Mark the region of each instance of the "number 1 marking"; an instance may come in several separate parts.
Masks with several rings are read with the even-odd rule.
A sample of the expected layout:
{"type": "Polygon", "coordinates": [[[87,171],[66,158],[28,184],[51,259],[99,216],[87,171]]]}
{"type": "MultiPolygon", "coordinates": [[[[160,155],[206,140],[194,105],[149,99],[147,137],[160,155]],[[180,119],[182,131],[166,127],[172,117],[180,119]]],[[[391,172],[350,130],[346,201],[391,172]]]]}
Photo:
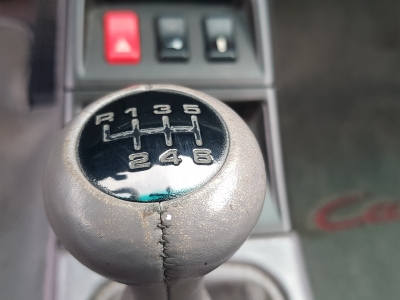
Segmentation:
{"type": "Polygon", "coordinates": [[[130,108],[126,110],[125,111],[126,115],[127,114],[131,113],[132,117],[137,117],[137,108],[135,107],[131,108],[130,108]]]}

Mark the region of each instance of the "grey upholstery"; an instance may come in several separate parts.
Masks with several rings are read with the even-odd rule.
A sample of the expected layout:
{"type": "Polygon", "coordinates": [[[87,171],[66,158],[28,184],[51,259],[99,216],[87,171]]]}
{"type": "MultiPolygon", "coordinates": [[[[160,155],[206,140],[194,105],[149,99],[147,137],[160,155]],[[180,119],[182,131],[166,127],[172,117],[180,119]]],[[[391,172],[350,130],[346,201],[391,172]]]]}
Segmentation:
{"type": "Polygon", "coordinates": [[[42,300],[46,262],[46,247],[48,234],[50,229],[46,217],[42,197],[42,179],[50,141],[61,124],[58,113],[55,108],[46,108],[30,111],[27,99],[27,81],[29,74],[29,51],[31,40],[31,32],[23,25],[13,20],[0,18],[0,170],[0,295],[0,299],[17,300],[25,299],[42,300]]]}

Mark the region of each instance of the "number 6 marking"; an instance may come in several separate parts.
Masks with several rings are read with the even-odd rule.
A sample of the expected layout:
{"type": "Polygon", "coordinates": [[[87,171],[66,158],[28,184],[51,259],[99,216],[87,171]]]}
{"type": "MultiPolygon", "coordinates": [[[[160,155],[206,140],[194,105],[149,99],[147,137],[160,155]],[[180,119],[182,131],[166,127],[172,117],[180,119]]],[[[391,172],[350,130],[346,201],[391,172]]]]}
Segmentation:
{"type": "Polygon", "coordinates": [[[194,161],[197,164],[210,164],[213,162],[213,158],[211,155],[211,150],[207,149],[193,149],[194,161]]]}

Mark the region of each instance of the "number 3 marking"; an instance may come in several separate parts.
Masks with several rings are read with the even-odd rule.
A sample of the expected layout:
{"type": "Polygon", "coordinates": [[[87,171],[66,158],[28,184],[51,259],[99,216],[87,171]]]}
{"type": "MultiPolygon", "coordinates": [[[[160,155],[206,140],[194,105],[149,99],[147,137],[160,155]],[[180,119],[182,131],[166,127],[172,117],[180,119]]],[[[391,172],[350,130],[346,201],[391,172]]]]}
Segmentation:
{"type": "Polygon", "coordinates": [[[154,114],[170,114],[172,112],[171,109],[170,105],[166,105],[160,104],[162,105],[155,105],[153,106],[154,110],[154,114]]]}

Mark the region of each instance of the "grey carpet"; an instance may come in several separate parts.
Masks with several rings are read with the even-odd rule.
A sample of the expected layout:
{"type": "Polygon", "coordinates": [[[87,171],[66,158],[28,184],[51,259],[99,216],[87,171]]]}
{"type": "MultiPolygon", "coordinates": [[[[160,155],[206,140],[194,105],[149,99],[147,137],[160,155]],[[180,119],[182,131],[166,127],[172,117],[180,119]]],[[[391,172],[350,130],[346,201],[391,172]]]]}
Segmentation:
{"type": "Polygon", "coordinates": [[[400,24],[398,14],[400,7],[400,1],[366,1],[344,0],[335,1],[288,0],[273,1],[274,21],[274,36],[278,93],[285,164],[291,212],[294,228],[300,233],[309,276],[316,299],[326,300],[349,299],[353,300],[400,299],[400,293],[400,237],[400,222],[363,226],[340,232],[328,233],[318,230],[313,223],[313,213],[324,203],[340,196],[360,192],[366,194],[364,203],[349,213],[355,213],[376,202],[387,201],[400,202],[400,24]]]}

